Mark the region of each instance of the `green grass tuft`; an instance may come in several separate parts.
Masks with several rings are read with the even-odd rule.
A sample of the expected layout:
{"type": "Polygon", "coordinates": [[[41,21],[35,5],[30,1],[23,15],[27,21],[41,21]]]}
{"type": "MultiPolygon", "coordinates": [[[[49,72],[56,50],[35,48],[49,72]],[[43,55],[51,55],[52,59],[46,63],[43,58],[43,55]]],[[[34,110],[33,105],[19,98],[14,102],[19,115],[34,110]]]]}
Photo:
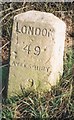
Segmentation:
{"type": "Polygon", "coordinates": [[[12,98],[7,99],[4,103],[3,101],[3,107],[2,114],[3,118],[8,119],[6,120],[11,120],[13,118],[27,119],[40,120],[52,120],[56,119],[60,120],[73,120],[74,118],[74,103],[73,98],[74,100],[73,91],[73,76],[72,69],[74,58],[73,54],[72,49],[69,49],[66,55],[66,60],[64,60],[64,72],[62,77],[58,85],[54,87],[53,86],[51,91],[44,94],[43,95],[37,92],[29,91],[27,91],[23,90],[22,94],[18,95],[17,95],[12,98]]]}

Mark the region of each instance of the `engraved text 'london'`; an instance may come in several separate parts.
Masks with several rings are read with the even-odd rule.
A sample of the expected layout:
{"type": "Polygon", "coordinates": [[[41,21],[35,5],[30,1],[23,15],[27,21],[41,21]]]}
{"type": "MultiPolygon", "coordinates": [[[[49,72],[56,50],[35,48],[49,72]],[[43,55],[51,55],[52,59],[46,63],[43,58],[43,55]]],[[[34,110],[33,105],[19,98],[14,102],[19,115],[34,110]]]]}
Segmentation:
{"type": "Polygon", "coordinates": [[[16,26],[16,32],[30,35],[41,36],[45,36],[49,37],[50,33],[48,32],[52,30],[51,29],[49,30],[45,28],[41,29],[40,27],[36,27],[23,25],[20,29],[19,24],[17,21],[16,26]]]}

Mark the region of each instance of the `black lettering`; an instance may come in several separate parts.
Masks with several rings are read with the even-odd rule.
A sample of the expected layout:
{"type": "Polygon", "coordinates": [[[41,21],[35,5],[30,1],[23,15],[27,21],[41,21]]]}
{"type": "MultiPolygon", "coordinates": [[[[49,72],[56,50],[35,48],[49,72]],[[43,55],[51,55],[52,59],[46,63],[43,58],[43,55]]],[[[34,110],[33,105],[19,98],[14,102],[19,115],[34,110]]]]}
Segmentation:
{"type": "Polygon", "coordinates": [[[13,61],[12,64],[12,66],[18,66],[19,64],[19,62],[17,62],[13,61]]]}
{"type": "Polygon", "coordinates": [[[27,27],[25,25],[21,28],[21,32],[25,34],[27,34],[27,27]]]}
{"type": "Polygon", "coordinates": [[[39,68],[40,67],[36,66],[37,70],[39,70],[39,68]]]}
{"type": "Polygon", "coordinates": [[[12,66],[15,66],[16,65],[14,60],[12,63],[12,66]]]}
{"type": "Polygon", "coordinates": [[[28,30],[28,34],[33,35],[34,31],[34,27],[30,27],[29,25],[28,30]]]}
{"type": "Polygon", "coordinates": [[[39,46],[36,46],[34,50],[35,50],[34,54],[38,56],[40,54],[41,50],[39,46]]]}
{"type": "Polygon", "coordinates": [[[46,68],[47,73],[48,72],[50,68],[49,66],[48,68],[46,68]]]}
{"type": "Polygon", "coordinates": [[[16,24],[16,32],[19,32],[20,33],[18,25],[18,21],[16,24]]]}
{"type": "Polygon", "coordinates": [[[35,35],[40,35],[41,31],[41,29],[40,28],[36,28],[35,31],[35,35]]]}
{"type": "Polygon", "coordinates": [[[26,51],[27,51],[28,55],[30,53],[31,49],[30,50],[31,45],[27,45],[22,49],[26,51]]]}
{"type": "Polygon", "coordinates": [[[47,34],[47,29],[45,27],[42,31],[42,36],[46,36],[47,34]]]}
{"type": "Polygon", "coordinates": [[[48,31],[48,38],[50,34],[48,31]]]}

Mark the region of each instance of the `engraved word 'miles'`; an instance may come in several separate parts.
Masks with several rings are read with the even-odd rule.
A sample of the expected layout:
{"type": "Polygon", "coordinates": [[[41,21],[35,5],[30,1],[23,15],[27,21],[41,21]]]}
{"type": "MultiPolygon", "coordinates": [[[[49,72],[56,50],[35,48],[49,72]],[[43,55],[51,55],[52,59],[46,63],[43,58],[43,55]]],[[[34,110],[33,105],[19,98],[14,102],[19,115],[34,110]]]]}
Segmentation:
{"type": "MultiPolygon", "coordinates": [[[[42,29],[38,27],[35,27],[23,25],[20,29],[19,24],[17,21],[16,26],[16,32],[26,34],[40,36],[45,36],[49,37],[49,30],[48,30],[45,28],[42,29]]],[[[51,31],[51,30],[50,29],[50,31],[51,31]]]]}

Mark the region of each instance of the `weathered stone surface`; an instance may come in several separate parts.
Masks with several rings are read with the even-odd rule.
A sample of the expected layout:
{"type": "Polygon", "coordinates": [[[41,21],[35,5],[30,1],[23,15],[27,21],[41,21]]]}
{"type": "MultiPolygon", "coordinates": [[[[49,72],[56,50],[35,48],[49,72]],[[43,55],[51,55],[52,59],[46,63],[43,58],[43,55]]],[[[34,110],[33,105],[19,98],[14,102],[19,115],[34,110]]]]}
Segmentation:
{"type": "Polygon", "coordinates": [[[15,16],[14,20],[12,36],[11,48],[10,67],[9,80],[8,91],[8,95],[12,95],[15,93],[20,92],[21,88],[32,89],[43,91],[50,90],[51,88],[51,86],[56,85],[59,80],[60,76],[63,72],[63,60],[64,46],[65,36],[66,26],[64,22],[52,14],[50,13],[41,12],[37,11],[27,11],[29,12],[22,13],[15,16]]]}

